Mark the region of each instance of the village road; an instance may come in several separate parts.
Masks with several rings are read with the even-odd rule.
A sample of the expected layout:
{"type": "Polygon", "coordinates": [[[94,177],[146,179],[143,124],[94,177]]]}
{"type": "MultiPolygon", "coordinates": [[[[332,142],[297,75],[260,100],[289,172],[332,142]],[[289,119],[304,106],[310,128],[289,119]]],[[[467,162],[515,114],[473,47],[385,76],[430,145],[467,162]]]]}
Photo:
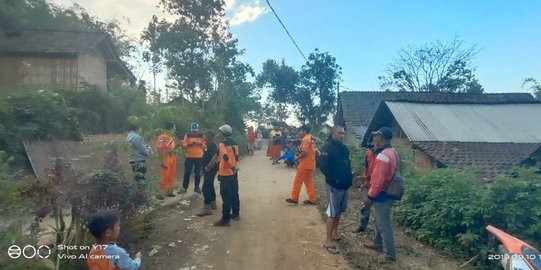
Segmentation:
{"type": "MultiPolygon", "coordinates": [[[[232,226],[223,228],[209,227],[209,230],[216,230],[219,236],[216,242],[210,247],[215,251],[205,257],[205,261],[215,269],[348,269],[347,264],[341,255],[331,255],[322,246],[325,230],[325,226],[320,214],[315,206],[289,205],[284,201],[290,193],[296,169],[287,168],[282,164],[273,166],[265,155],[265,151],[256,151],[254,156],[245,157],[240,164],[239,180],[241,207],[241,221],[232,221],[232,226]]],[[[301,193],[300,201],[307,200],[306,193],[304,187],[301,193]]],[[[215,220],[219,215],[213,215],[205,218],[215,220]]],[[[326,198],[317,198],[323,202],[326,198]]]]}

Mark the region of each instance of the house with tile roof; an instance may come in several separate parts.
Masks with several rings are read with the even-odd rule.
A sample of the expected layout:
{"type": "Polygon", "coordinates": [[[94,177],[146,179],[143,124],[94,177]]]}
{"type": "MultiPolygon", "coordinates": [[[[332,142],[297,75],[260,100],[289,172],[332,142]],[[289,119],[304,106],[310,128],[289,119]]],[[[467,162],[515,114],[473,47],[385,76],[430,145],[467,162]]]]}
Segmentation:
{"type": "Polygon", "coordinates": [[[345,127],[347,135],[349,141],[360,143],[375,113],[382,101],[424,102],[435,103],[479,104],[493,104],[510,103],[533,102],[534,98],[531,94],[527,93],[464,94],[444,93],[422,92],[341,92],[338,96],[337,112],[334,120],[335,124],[339,124],[345,127]]]}
{"type": "Polygon", "coordinates": [[[30,87],[39,89],[54,86],[76,88],[85,84],[96,85],[105,91],[109,79],[114,77],[122,79],[134,86],[136,78],[124,62],[120,59],[111,39],[106,33],[98,32],[42,31],[25,30],[18,32],[0,34],[0,88],[25,87],[30,87]]]}
{"type": "Polygon", "coordinates": [[[456,168],[473,167],[484,181],[492,181],[499,175],[507,173],[514,167],[524,165],[540,165],[541,159],[541,125],[538,120],[541,115],[541,103],[537,102],[478,104],[479,103],[442,103],[387,101],[382,101],[375,113],[363,137],[363,145],[367,146],[372,131],[384,126],[392,127],[394,133],[393,144],[411,148],[413,152],[415,167],[420,170],[430,170],[436,168],[456,168]]]}

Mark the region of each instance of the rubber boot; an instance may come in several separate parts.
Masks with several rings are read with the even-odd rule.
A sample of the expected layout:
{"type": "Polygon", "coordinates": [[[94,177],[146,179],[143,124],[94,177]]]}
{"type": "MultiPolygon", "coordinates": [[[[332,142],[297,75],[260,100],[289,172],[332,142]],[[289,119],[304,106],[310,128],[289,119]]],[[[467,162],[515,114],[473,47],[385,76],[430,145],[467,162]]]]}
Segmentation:
{"type": "Polygon", "coordinates": [[[200,217],[210,215],[212,215],[211,206],[210,204],[205,204],[198,213],[195,214],[200,217]]]}
{"type": "Polygon", "coordinates": [[[211,205],[211,209],[213,210],[217,210],[217,206],[216,201],[212,201],[210,205],[211,205]]]}

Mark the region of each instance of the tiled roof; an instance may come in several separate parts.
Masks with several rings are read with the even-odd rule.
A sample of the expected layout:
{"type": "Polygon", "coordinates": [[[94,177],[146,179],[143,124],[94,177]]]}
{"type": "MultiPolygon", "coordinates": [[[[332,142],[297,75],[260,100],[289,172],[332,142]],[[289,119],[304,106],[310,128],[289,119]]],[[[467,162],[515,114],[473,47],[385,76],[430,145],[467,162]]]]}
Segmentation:
{"type": "Polygon", "coordinates": [[[534,102],[533,96],[528,93],[519,93],[477,94],[476,95],[468,94],[435,93],[427,92],[341,92],[339,95],[338,118],[342,118],[340,122],[348,126],[368,126],[370,123],[377,109],[382,101],[400,101],[411,102],[434,103],[459,103],[496,104],[515,103],[534,102]]]}
{"type": "Polygon", "coordinates": [[[412,142],[415,147],[442,163],[446,166],[452,168],[462,168],[471,166],[476,169],[478,173],[484,180],[488,181],[492,180],[499,175],[509,172],[513,167],[521,165],[522,162],[530,157],[535,151],[540,149],[541,143],[498,143],[452,142],[412,142]]]}
{"type": "Polygon", "coordinates": [[[25,30],[19,34],[4,38],[0,44],[0,52],[37,53],[82,53],[94,49],[103,41],[107,38],[107,34],[99,32],[81,32],[59,31],[39,31],[25,30]]]}

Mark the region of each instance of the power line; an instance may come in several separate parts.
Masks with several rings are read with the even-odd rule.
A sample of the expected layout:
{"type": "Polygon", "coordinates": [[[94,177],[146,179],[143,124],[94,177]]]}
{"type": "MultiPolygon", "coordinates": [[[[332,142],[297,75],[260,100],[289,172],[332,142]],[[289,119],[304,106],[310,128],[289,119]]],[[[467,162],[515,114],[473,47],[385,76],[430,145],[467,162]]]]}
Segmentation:
{"type": "Polygon", "coordinates": [[[289,32],[286,27],[277,14],[270,3],[269,0],[266,0],[267,3],[271,10],[286,32],[299,52],[306,61],[308,61],[308,60],[298,45],[289,32]]]}
{"type": "MultiPolygon", "coordinates": [[[[298,51],[305,60],[305,61],[309,61],[308,60],[288,30],[276,12],[269,1],[270,0],[266,0],[267,3],[269,7],[281,25],[293,43],[294,44],[298,51]]],[[[355,90],[348,87],[342,86],[339,87],[343,88],[347,90],[354,91],[356,91],[355,90]]]]}

